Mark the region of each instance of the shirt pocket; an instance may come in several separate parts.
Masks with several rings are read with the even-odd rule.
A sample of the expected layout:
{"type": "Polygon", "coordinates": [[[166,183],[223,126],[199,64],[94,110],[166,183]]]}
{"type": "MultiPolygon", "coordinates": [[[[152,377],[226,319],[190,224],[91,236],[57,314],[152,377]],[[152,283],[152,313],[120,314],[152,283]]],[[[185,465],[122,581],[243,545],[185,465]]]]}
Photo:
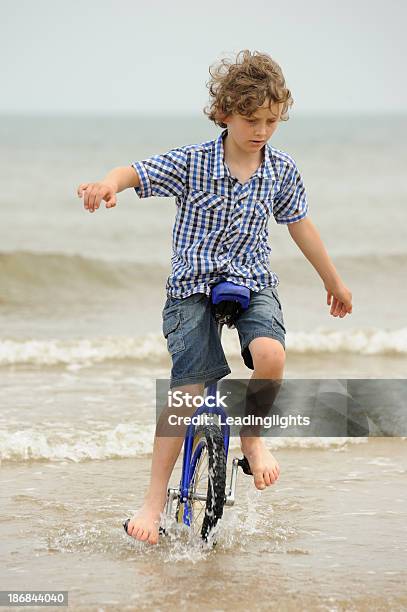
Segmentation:
{"type": "Polygon", "coordinates": [[[270,214],[270,210],[266,200],[257,200],[255,203],[255,215],[258,217],[262,218],[266,217],[266,220],[270,214]]]}
{"type": "Polygon", "coordinates": [[[199,190],[190,190],[187,199],[187,205],[193,216],[193,222],[198,229],[210,231],[221,229],[224,227],[227,213],[227,202],[226,197],[212,193],[199,190]]]}
{"type": "Polygon", "coordinates": [[[247,213],[245,221],[242,226],[242,231],[258,236],[259,239],[264,237],[265,230],[267,229],[270,211],[268,204],[266,200],[257,200],[251,206],[247,213]]]}

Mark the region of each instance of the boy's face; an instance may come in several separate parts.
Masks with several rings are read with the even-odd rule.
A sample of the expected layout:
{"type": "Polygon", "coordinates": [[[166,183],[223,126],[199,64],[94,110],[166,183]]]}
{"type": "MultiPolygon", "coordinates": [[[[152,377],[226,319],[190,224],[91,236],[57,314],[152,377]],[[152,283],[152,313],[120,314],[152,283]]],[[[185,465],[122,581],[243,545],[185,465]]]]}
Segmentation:
{"type": "Polygon", "coordinates": [[[271,137],[276,130],[280,119],[282,108],[282,103],[273,103],[269,109],[269,101],[267,98],[263,105],[256,110],[252,115],[247,117],[236,113],[223,118],[223,122],[228,125],[228,131],[238,146],[244,150],[252,153],[262,148],[271,137]]]}

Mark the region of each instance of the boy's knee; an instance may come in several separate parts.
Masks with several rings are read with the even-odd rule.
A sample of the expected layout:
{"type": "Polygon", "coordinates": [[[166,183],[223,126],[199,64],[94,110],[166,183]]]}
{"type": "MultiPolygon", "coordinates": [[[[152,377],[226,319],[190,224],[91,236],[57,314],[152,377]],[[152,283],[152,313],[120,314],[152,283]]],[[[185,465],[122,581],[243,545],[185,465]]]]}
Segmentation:
{"type": "Polygon", "coordinates": [[[254,339],[249,345],[249,347],[253,361],[254,369],[258,375],[267,378],[279,378],[282,374],[285,363],[285,351],[283,346],[279,341],[272,338],[264,337],[260,337],[254,339]]]}

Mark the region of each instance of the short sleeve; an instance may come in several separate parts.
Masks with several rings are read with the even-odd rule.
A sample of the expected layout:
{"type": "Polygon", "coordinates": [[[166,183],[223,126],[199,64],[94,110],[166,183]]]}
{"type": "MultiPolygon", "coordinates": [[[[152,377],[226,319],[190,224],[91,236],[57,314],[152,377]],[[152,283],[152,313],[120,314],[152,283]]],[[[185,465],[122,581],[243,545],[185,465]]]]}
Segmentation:
{"type": "Polygon", "coordinates": [[[308,210],[307,198],[305,189],[302,178],[296,165],[294,160],[290,159],[290,163],[284,176],[281,188],[274,200],[273,205],[273,214],[278,224],[287,224],[296,222],[306,217],[308,210]]]}
{"type": "Polygon", "coordinates": [[[134,188],[139,198],[145,198],[153,196],[162,197],[180,196],[184,189],[186,181],[187,169],[187,151],[182,148],[178,148],[161,155],[157,155],[142,161],[134,162],[130,165],[135,169],[139,176],[140,180],[140,186],[134,188]]]}

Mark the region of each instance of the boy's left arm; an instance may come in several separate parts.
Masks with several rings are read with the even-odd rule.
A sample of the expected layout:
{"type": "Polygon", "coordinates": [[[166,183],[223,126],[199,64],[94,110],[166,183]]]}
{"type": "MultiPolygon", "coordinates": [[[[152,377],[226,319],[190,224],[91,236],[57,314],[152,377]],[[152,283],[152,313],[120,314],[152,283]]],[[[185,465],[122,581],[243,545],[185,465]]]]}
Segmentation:
{"type": "Polygon", "coordinates": [[[309,217],[305,217],[299,221],[287,224],[291,236],[297,245],[316,270],[323,281],[327,292],[327,304],[331,305],[330,314],[334,316],[342,318],[347,314],[351,314],[352,310],[352,294],[342,281],[333,264],[328,254],[317,230],[315,226],[309,217]]]}

